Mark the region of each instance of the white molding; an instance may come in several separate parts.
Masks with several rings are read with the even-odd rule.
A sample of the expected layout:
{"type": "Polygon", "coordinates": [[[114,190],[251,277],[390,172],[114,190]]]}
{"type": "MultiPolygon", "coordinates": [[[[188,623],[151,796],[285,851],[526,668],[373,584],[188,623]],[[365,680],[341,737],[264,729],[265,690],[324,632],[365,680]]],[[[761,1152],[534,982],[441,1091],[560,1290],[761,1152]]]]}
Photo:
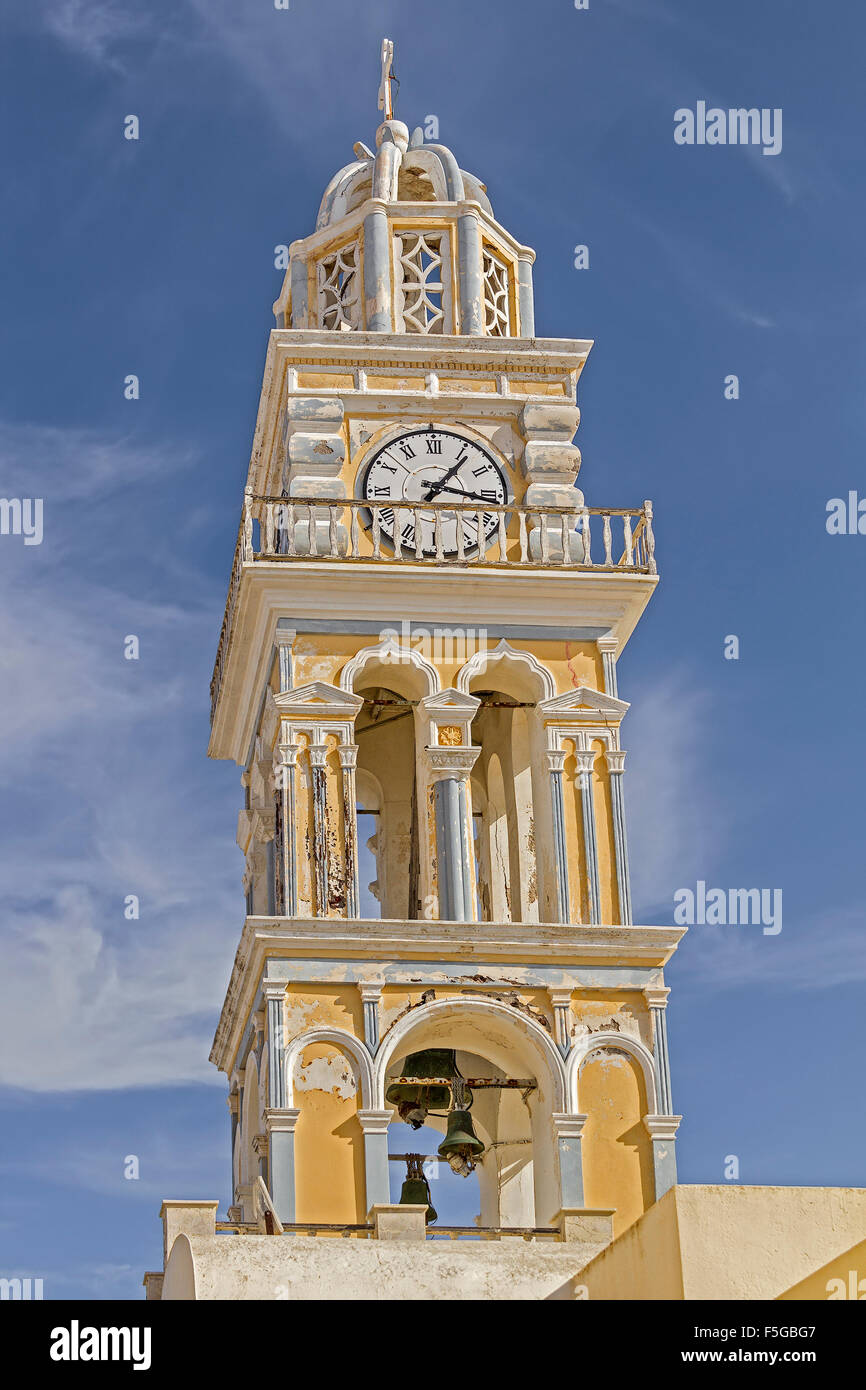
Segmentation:
{"type": "Polygon", "coordinates": [[[349,1054],[357,1066],[361,1084],[362,1109],[373,1110],[373,1074],[370,1056],[363,1042],[344,1030],[338,1028],[322,1026],[311,1029],[295,1037],[286,1045],[284,1053],[286,1099],[291,1104],[294,1099],[294,1066],[305,1047],[318,1043],[328,1043],[349,1054]]]}
{"type": "Polygon", "coordinates": [[[432,1019],[447,1017],[475,1015],[485,1018],[494,1016],[534,1043],[539,1055],[548,1065],[548,1076],[554,1093],[551,1098],[552,1109],[557,1112],[563,1112],[568,1091],[565,1066],[553,1040],[541,1024],[529,1015],[517,1011],[498,1000],[463,995],[458,998],[435,1000],[415,1008],[395,1022],[381,1040],[374,1066],[374,1086],[379,1108],[384,1108],[384,1095],[390,1061],[416,1029],[432,1019]]]}
{"type": "Polygon", "coordinates": [[[573,690],[544,701],[538,708],[545,718],[561,720],[565,717],[581,720],[590,719],[596,723],[599,715],[614,720],[622,720],[630,707],[629,703],[603,693],[593,688],[582,685],[573,690]]]}
{"type": "Polygon", "coordinates": [[[385,665],[393,664],[413,666],[422,674],[428,685],[427,696],[433,696],[440,692],[441,684],[438,672],[435,667],[411,647],[405,647],[393,637],[389,636],[377,644],[362,648],[343,668],[340,675],[340,686],[343,691],[352,693],[357,677],[370,662],[378,661],[385,665]]]}
{"type": "Polygon", "coordinates": [[[513,648],[506,639],[502,639],[492,652],[484,650],[476,652],[461,668],[456,677],[457,689],[465,694],[469,694],[470,681],[477,675],[485,674],[490,667],[504,663],[527,667],[533,678],[540,683],[542,693],[539,705],[555,697],[556,685],[552,673],[530,652],[513,648]]]}
{"type": "Polygon", "coordinates": [[[324,718],[353,719],[363,706],[363,698],[346,689],[320,681],[314,681],[286,692],[272,693],[273,703],[283,718],[295,720],[324,718]]]}
{"type": "Polygon", "coordinates": [[[643,1119],[643,1124],[647,1132],[654,1139],[671,1141],[675,1139],[682,1117],[665,1115],[647,1114],[643,1119]]]}
{"type": "Polygon", "coordinates": [[[579,1077],[582,1066],[590,1055],[599,1050],[614,1049],[631,1054],[642,1068],[648,1104],[655,1104],[655,1064],[652,1055],[642,1042],[629,1034],[610,1031],[601,1031],[575,1037],[567,1063],[569,1095],[574,1111],[579,1111],[578,1099],[580,1087],[579,1077]]]}

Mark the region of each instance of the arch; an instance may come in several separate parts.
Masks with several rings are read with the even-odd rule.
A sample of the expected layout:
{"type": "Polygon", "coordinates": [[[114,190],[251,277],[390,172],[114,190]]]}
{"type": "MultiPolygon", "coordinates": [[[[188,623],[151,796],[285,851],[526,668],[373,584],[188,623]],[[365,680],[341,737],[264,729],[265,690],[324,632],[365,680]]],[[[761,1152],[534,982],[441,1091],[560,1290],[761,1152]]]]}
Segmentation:
{"type": "Polygon", "coordinates": [[[578,1095],[580,1069],[589,1055],[596,1051],[611,1048],[628,1053],[639,1063],[643,1073],[648,1106],[654,1106],[656,1093],[655,1064],[652,1054],[641,1041],[627,1034],[610,1031],[604,1031],[585,1035],[575,1042],[567,1061],[568,1094],[573,1113],[579,1113],[578,1095]]]}
{"type": "Polygon", "coordinates": [[[511,677],[502,688],[505,693],[537,703],[555,696],[556,688],[553,674],[532,653],[512,648],[506,640],[502,639],[493,651],[480,650],[473,655],[459,671],[455,683],[458,690],[465,694],[471,693],[470,689],[472,681],[495,670],[497,674],[507,672],[511,677]]]}
{"type": "Polygon", "coordinates": [[[373,1101],[370,1108],[385,1109],[384,1093],[388,1066],[400,1047],[406,1043],[412,1033],[427,1025],[450,1019],[460,1020],[469,1017],[493,1018],[506,1025],[506,1031],[514,1032],[517,1042],[528,1041],[535,1058],[545,1071],[551,1085],[551,1110],[562,1111],[566,1110],[567,1082],[563,1061],[551,1037],[536,1020],[495,999],[465,996],[435,1000],[414,1009],[395,1022],[382,1040],[373,1065],[373,1101]]]}
{"type": "MultiPolygon", "coordinates": [[[[518,1207],[523,1213],[518,1225],[542,1225],[548,1223],[562,1206],[562,1185],[559,1150],[552,1116],[565,1110],[566,1083],[564,1063],[551,1037],[535,1018],[501,1001],[482,996],[462,995],[421,1004],[395,1022],[383,1039],[374,1064],[376,1109],[387,1109],[384,1099],[387,1072],[402,1055],[431,1046],[447,1046],[481,1058],[505,1077],[531,1076],[537,1084],[514,1119],[524,1123],[531,1147],[525,1150],[526,1156],[513,1152],[520,1169],[530,1168],[520,1185],[522,1195],[513,1195],[508,1219],[514,1220],[518,1207]]],[[[502,1190],[492,1168],[483,1161],[480,1173],[482,1212],[501,1207],[502,1190]],[[496,1181],[497,1196],[489,1185],[496,1181]]],[[[513,1133],[498,1136],[498,1142],[515,1137],[513,1133]]],[[[517,1091],[502,1092],[503,1097],[517,1097],[517,1091]]],[[[503,1116],[500,1103],[496,1114],[503,1116]]]]}
{"type": "Polygon", "coordinates": [[[361,1084],[361,1108],[367,1109],[372,1108],[372,1097],[374,1093],[374,1077],[370,1054],[363,1043],[345,1030],[327,1027],[317,1027],[300,1034],[289,1043],[284,1051],[285,1069],[286,1104],[290,1108],[294,1108],[294,1069],[299,1056],[307,1046],[318,1043],[329,1043],[348,1054],[356,1064],[361,1084]]]}
{"type": "MultiPolygon", "coordinates": [[[[379,643],[361,649],[343,668],[340,675],[340,688],[347,692],[353,692],[362,675],[366,675],[368,685],[373,678],[376,667],[391,668],[398,666],[407,673],[413,696],[418,698],[439,693],[441,688],[439,675],[435,667],[411,647],[403,646],[394,634],[389,634],[379,643]]],[[[379,683],[388,685],[393,676],[393,668],[382,673],[379,683]]]]}

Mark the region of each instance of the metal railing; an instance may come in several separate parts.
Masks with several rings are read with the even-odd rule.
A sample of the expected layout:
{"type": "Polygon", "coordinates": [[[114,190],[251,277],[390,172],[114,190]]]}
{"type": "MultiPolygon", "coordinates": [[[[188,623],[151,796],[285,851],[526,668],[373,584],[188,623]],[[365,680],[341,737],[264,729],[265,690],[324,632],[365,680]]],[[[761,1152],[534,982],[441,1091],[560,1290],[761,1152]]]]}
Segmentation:
{"type": "Polygon", "coordinates": [[[211,685],[211,717],[216,705],[243,568],[249,563],[315,561],[354,563],[400,563],[442,566],[544,569],[656,575],[652,501],[636,509],[528,506],[521,504],[440,504],[352,499],[258,497],[247,491],[235,550],[226,606],[211,685]]]}

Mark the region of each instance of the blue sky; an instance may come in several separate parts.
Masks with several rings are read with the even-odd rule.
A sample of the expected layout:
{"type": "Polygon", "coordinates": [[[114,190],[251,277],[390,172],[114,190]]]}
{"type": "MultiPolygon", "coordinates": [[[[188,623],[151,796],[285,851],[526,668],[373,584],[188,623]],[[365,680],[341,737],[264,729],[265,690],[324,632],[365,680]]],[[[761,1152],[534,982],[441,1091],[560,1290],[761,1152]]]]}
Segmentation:
{"type": "Polygon", "coordinates": [[[655,502],[660,588],[620,664],[620,695],[629,700],[627,797],[637,921],[671,922],[676,889],[706,883],[784,890],[783,931],[694,926],[669,972],[672,1065],[682,1181],[721,1182],[726,1154],[737,1154],[744,1183],[864,1183],[862,842],[864,537],[826,534],[826,501],[865,487],[864,374],[862,6],[677,0],[552,0],[424,6],[297,0],[280,13],[264,0],[2,0],[3,313],[0,317],[0,495],[44,498],[44,543],[0,536],[0,638],[2,970],[0,974],[0,1273],[44,1277],[46,1297],[139,1297],[142,1270],[159,1265],[161,1197],[228,1197],[226,1087],[206,1059],[242,919],[241,858],[234,844],[240,770],[207,761],[208,689],[278,284],[272,248],[310,232],[326,181],[377,128],[378,45],[385,33],[397,41],[398,114],[413,125],[437,114],[442,138],[488,185],[498,219],[536,252],[538,332],[596,339],[581,385],[582,486],[592,506],[655,502]],[[783,109],[783,152],[674,145],[674,110],[707,104],[783,109]],[[123,399],[126,374],[141,377],[141,400],[123,399]],[[139,635],[140,661],[123,660],[123,638],[139,635]],[[140,141],[122,139],[128,113],[141,118],[140,141]],[[140,920],[124,920],[124,897],[140,895],[140,920]],[[141,1179],[123,1179],[125,1155],[139,1155],[141,1179]],[[726,635],[740,637],[740,660],[723,659],[726,635]],[[573,269],[575,245],[589,246],[590,269],[573,269]],[[727,374],[739,376],[740,400],[723,399],[727,374]]]}

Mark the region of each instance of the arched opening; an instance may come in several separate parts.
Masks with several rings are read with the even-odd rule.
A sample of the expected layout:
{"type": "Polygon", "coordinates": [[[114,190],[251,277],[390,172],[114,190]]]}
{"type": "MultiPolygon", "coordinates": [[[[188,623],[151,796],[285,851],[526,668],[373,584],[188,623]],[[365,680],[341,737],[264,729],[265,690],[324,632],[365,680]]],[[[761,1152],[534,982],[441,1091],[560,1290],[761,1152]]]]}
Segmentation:
{"type": "MultiPolygon", "coordinates": [[[[496,1086],[473,1089],[472,1126],[486,1148],[477,1162],[477,1203],[473,1212],[480,1227],[529,1227],[548,1224],[561,1206],[558,1165],[550,1115],[566,1108],[561,1062],[542,1025],[500,1003],[464,997],[442,1000],[422,1007],[384,1039],[377,1064],[383,1098],[389,1079],[401,1075],[408,1055],[433,1047],[454,1049],[460,1074],[468,1080],[531,1081],[531,1088],[496,1086]]],[[[389,1153],[432,1152],[446,1133],[447,1121],[443,1113],[429,1114],[422,1129],[413,1132],[397,1119],[397,1112],[389,1128],[389,1153]]],[[[464,1225],[467,1208],[475,1203],[448,1182],[444,1173],[430,1185],[440,1225],[464,1225]]],[[[401,1183],[405,1173],[402,1164],[393,1164],[401,1183]]]]}
{"type": "Polygon", "coordinates": [[[291,1080],[293,1102],[300,1112],[295,1133],[295,1166],[298,1201],[296,1221],[303,1222],[354,1224],[366,1218],[366,1198],[363,1139],[357,1113],[361,1100],[361,1086],[355,1060],[331,1041],[312,1041],[299,1050],[295,1058],[291,1080]]]}
{"type": "Polygon", "coordinates": [[[532,752],[529,719],[533,707],[500,690],[486,689],[471,692],[482,700],[472,725],[472,744],[482,749],[473,774],[473,812],[482,809],[477,825],[477,860],[479,913],[484,921],[537,921],[539,917],[537,872],[535,854],[535,823],[532,752]]]}
{"type": "Polygon", "coordinates": [[[413,919],[419,916],[419,870],[414,701],[390,686],[370,685],[358,690],[365,702],[355,722],[355,739],[359,749],[356,776],[357,786],[359,862],[361,889],[361,916],[389,919],[413,919]]]}

